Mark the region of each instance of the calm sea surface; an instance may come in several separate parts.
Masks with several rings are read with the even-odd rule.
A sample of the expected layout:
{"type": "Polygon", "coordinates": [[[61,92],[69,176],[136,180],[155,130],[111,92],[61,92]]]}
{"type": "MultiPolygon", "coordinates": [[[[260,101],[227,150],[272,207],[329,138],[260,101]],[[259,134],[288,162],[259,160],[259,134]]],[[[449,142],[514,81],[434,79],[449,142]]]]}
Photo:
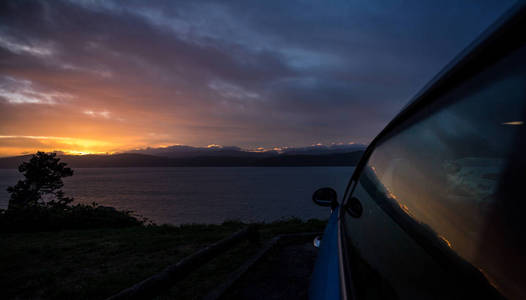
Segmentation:
{"type": "MultiPolygon", "coordinates": [[[[312,192],[319,187],[329,186],[335,188],[341,198],[354,167],[182,167],[178,168],[74,168],[75,176],[64,179],[66,195],[74,197],[76,203],[87,203],[96,202],[102,205],[111,206],[121,209],[132,210],[158,223],[180,224],[185,223],[220,223],[225,220],[236,219],[247,221],[270,221],[293,216],[304,219],[313,218],[328,218],[329,212],[327,208],[316,206],[311,199],[312,192]]],[[[0,169],[0,208],[6,208],[10,195],[4,190],[10,185],[14,185],[21,176],[16,169],[0,169]]]]}

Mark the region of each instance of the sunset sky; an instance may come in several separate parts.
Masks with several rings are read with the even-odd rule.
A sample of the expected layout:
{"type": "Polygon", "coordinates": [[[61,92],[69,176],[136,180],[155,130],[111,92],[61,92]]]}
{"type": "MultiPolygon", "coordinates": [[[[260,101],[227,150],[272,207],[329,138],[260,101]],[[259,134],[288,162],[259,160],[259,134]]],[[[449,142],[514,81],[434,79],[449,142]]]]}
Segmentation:
{"type": "Polygon", "coordinates": [[[419,89],[511,5],[513,1],[460,1],[456,0],[440,1],[206,1],[0,1],[0,157],[42,151],[60,150],[69,153],[112,153],[137,148],[176,145],[206,146],[213,144],[238,146],[250,149],[337,143],[368,143],[419,89]]]}

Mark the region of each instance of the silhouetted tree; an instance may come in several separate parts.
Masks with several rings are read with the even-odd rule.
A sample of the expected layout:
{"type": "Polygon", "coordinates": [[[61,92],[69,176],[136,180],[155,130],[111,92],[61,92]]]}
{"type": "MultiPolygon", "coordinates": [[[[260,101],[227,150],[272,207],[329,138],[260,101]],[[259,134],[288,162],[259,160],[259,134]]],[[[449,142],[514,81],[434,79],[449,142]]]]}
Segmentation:
{"type": "Polygon", "coordinates": [[[19,180],[16,185],[8,187],[7,191],[11,194],[7,210],[0,209],[0,232],[29,232],[70,229],[113,228],[135,226],[142,226],[147,221],[144,217],[141,221],[130,211],[121,211],[111,207],[101,206],[94,202],[90,204],[80,204],[72,205],[73,198],[65,197],[62,190],[63,184],[62,178],[74,175],[72,170],[57,158],[55,153],[47,154],[43,152],[38,152],[27,162],[23,162],[18,169],[24,176],[25,180],[19,180]]]}
{"type": "Polygon", "coordinates": [[[63,184],[62,178],[73,175],[73,170],[67,166],[56,157],[56,153],[47,154],[43,152],[38,152],[27,162],[23,162],[18,169],[24,175],[25,179],[20,181],[14,186],[7,187],[7,191],[11,194],[8,206],[8,210],[18,210],[22,209],[47,207],[54,208],[66,208],[68,204],[72,202],[72,198],[65,197],[62,190],[63,184]]]}

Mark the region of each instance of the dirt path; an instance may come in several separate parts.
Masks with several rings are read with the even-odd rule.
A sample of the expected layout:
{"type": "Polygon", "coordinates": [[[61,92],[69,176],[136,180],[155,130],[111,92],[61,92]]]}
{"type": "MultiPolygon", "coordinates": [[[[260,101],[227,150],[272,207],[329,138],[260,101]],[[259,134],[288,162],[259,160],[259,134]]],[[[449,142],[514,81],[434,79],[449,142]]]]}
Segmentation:
{"type": "Polygon", "coordinates": [[[310,278],[314,265],[317,254],[317,249],[313,247],[312,241],[279,246],[271,250],[268,254],[237,281],[221,299],[307,299],[307,294],[310,278]]]}

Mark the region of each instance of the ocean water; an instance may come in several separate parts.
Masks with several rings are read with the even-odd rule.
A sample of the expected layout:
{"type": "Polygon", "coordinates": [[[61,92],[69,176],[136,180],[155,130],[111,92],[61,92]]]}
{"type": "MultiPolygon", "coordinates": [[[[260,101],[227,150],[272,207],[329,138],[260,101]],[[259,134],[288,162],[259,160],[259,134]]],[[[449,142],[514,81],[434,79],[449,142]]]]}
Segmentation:
{"type": "MultiPolygon", "coordinates": [[[[245,221],[271,221],[295,216],[302,219],[317,218],[329,218],[329,209],[313,204],[311,196],[315,189],[326,186],[333,187],[341,198],[354,168],[350,167],[177,167],[175,168],[76,168],[74,176],[64,179],[64,190],[67,196],[73,196],[76,203],[87,203],[96,202],[100,204],[133,211],[159,224],[216,223],[234,219],[245,221]]],[[[16,169],[0,169],[0,208],[7,208],[9,195],[6,190],[7,186],[14,185],[21,176],[16,169]]]]}

